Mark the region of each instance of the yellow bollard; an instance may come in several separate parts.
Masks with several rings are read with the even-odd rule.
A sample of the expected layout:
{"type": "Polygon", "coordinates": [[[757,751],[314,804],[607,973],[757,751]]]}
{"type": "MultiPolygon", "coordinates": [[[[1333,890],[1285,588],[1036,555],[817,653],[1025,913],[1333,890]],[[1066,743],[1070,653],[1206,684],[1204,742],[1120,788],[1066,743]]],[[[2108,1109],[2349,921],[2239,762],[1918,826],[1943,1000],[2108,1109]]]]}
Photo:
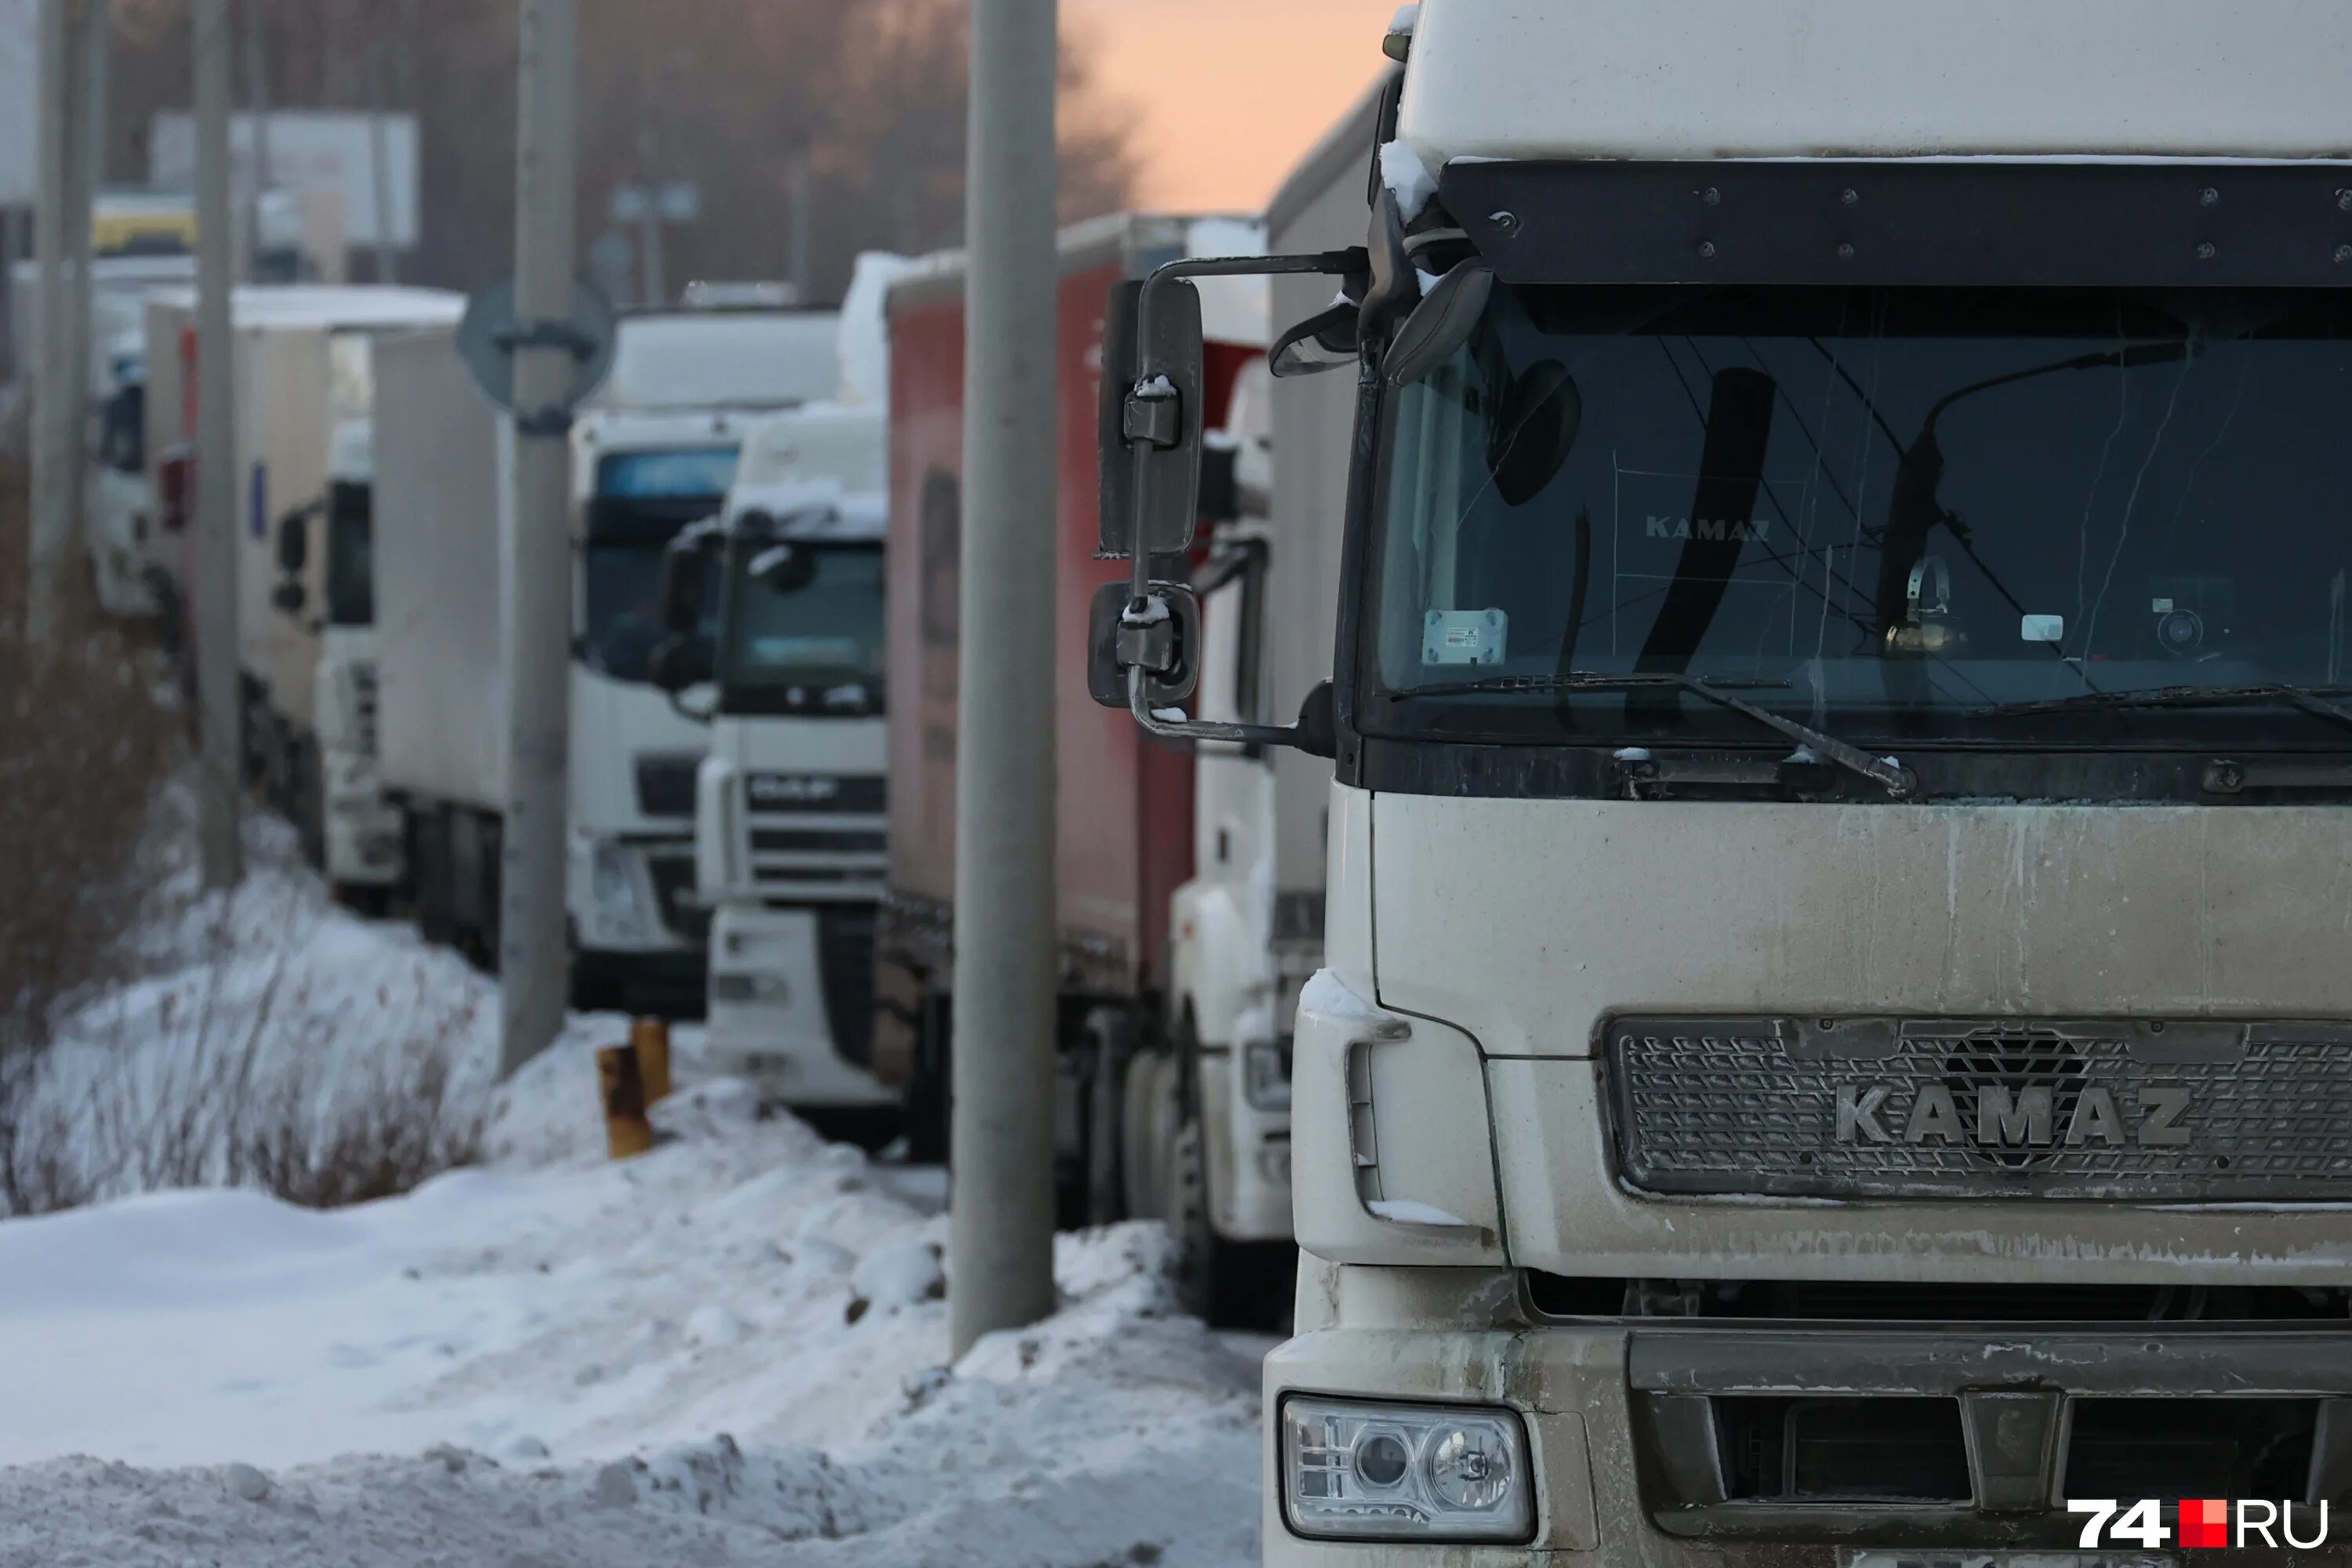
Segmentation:
{"type": "Polygon", "coordinates": [[[598,1049],[597,1058],[601,1089],[608,1129],[608,1142],[611,1158],[619,1160],[643,1153],[654,1145],[653,1131],[646,1114],[648,1102],[635,1043],[598,1049]]]}
{"type": "Polygon", "coordinates": [[[631,1047],[636,1057],[640,1080],[643,1085],[645,1104],[649,1107],[668,1097],[672,1090],[669,1026],[665,1019],[640,1016],[631,1024],[631,1047]]]}

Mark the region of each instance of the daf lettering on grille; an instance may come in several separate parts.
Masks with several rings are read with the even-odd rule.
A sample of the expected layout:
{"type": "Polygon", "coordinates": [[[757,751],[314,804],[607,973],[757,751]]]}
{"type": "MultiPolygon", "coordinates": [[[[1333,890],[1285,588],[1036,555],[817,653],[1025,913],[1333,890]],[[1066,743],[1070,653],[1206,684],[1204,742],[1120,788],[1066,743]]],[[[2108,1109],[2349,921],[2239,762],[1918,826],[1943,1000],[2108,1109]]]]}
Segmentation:
{"type": "Polygon", "coordinates": [[[2187,1147],[2192,1141],[2184,1119],[2191,1108],[2191,1092],[2180,1088],[2153,1087],[2125,1095],[2128,1107],[2118,1104],[2116,1095],[2100,1085],[2081,1089],[2062,1119],[2056,1091],[2050,1086],[1979,1085],[1975,1089],[1973,1104],[1966,1104],[1945,1084],[1928,1083],[1907,1092],[1899,1085],[1845,1084],[1838,1087],[1833,1142],[1840,1144],[1972,1144],[1990,1148],[2120,1147],[2128,1142],[2143,1147],[2187,1147]]]}
{"type": "Polygon", "coordinates": [[[798,805],[832,801],[839,795],[841,787],[839,779],[820,775],[760,774],[751,777],[747,793],[756,805],[798,805]]]}

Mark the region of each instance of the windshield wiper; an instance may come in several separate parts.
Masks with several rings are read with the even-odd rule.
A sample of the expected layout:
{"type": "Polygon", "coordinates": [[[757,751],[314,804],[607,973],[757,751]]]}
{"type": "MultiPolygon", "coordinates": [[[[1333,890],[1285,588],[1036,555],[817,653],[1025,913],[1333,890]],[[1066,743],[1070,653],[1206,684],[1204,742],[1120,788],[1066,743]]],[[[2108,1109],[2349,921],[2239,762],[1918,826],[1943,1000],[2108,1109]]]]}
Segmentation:
{"type": "Polygon", "coordinates": [[[2059,698],[2012,702],[1969,710],[1969,717],[1990,717],[2092,710],[2239,706],[2264,702],[2284,703],[2352,727],[2352,710],[2326,699],[2352,696],[2352,686],[2267,683],[2231,687],[2177,686],[2090,692],[2059,698]]]}
{"type": "Polygon", "coordinates": [[[1733,689],[1785,689],[1790,682],[1764,680],[1713,681],[1677,672],[1627,673],[1569,672],[1551,676],[1500,677],[1430,685],[1389,692],[1391,702],[1410,698],[1482,694],[1578,691],[1626,691],[1659,689],[1681,690],[1748,718],[1790,738],[1827,760],[1880,784],[1895,798],[1907,798],[1916,788],[1916,776],[1895,758],[1877,758],[1829,734],[1771,711],[1734,694],[1733,689]]]}

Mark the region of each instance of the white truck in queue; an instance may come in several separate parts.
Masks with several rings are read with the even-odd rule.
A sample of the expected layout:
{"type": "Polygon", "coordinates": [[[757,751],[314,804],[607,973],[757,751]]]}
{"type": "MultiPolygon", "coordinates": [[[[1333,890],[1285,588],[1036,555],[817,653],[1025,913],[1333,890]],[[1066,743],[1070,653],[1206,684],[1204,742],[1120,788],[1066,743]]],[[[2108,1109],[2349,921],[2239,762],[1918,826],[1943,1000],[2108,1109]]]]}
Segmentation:
{"type": "MultiPolygon", "coordinates": [[[[576,1003],[687,1016],[703,1008],[708,913],[694,892],[694,780],[708,738],[653,682],[653,658],[664,635],[659,599],[664,552],[679,530],[717,511],[731,485],[742,436],[764,415],[830,394],[835,384],[834,319],[824,311],[654,312],[623,319],[612,378],[573,424],[573,526],[578,563],[571,731],[569,902],[576,1003]]],[[[381,696],[385,777],[405,813],[419,925],[489,962],[498,950],[499,846],[505,790],[499,541],[509,504],[501,419],[466,386],[450,339],[438,336],[396,345],[401,392],[387,392],[379,431],[379,587],[387,647],[381,696]]]]}
{"type": "MultiPolygon", "coordinates": [[[[373,346],[383,334],[454,324],[464,305],[459,295],[427,289],[298,286],[239,288],[232,297],[238,460],[239,640],[244,766],[257,794],[298,826],[306,853],[342,898],[379,907],[404,878],[399,817],[383,795],[375,756],[373,497],[373,346]]],[[[193,292],[176,289],[150,296],[147,311],[145,426],[157,515],[177,525],[156,534],[173,560],[168,597],[184,606],[193,539],[184,506],[163,506],[162,498],[191,496],[196,343],[193,292]]],[[[184,623],[190,650],[208,631],[184,623]]]]}
{"type": "MultiPolygon", "coordinates": [[[[144,619],[158,613],[157,589],[149,571],[155,514],[148,487],[144,451],[145,309],[147,295],[157,289],[194,284],[195,262],[191,255],[131,255],[98,256],[91,262],[90,335],[91,417],[90,465],[83,491],[83,513],[79,525],[94,600],[104,614],[120,618],[144,619]]],[[[30,349],[39,331],[37,266],[22,260],[12,267],[10,312],[19,384],[29,384],[30,349]]]]}
{"type": "Polygon", "coordinates": [[[698,893],[711,915],[706,1048],[710,1062],[799,1112],[872,1142],[896,1132],[898,1098],[870,1074],[875,909],[887,876],[883,541],[887,523],[886,414],[879,405],[821,403],[752,426],[724,510],[710,527],[690,530],[675,542],[664,598],[673,639],[656,658],[656,679],[677,693],[707,685],[710,752],[700,764],[696,814],[698,893]]]}
{"type": "Polygon", "coordinates": [[[2178,1547],[2251,1547],[2279,1562],[2343,1562],[2352,1447],[2352,940],[2344,917],[2352,535],[2342,524],[2335,437],[2352,410],[2352,184],[2340,100],[2352,29],[2338,9],[2163,0],[1655,0],[1644,6],[1430,0],[1394,24],[1362,247],[1164,268],[1112,364],[1105,528],[1146,563],[1189,527],[1201,441],[1199,320],[1186,276],[1271,270],[1344,292],[1277,336],[1277,374],[1328,364],[1357,391],[1331,678],[1289,729],[1179,719],[1202,658],[1192,592],[1142,565],[1097,609],[1089,679],[1160,736],[1293,746],[1333,759],[1323,964],[1299,1000],[1292,1065],[1297,1333],[1266,1359],[1264,1552],[1268,1563],[1789,1565],[2172,1562],[2178,1547]]]}

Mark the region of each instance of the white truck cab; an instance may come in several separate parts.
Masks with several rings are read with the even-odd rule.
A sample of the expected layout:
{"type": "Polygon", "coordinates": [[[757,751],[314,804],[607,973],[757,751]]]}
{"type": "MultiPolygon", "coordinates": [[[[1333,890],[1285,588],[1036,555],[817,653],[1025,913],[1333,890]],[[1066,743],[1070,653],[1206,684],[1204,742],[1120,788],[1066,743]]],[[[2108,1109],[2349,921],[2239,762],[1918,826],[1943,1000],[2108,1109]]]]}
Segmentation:
{"type": "Polygon", "coordinates": [[[403,815],[384,791],[380,770],[373,535],[373,419],[341,419],[332,435],[325,494],[315,535],[324,554],[318,676],[313,694],[320,773],[322,859],[327,879],[339,897],[360,907],[381,910],[406,875],[403,815]]]}
{"type": "Polygon", "coordinates": [[[2352,172],[2340,103],[2352,30],[2339,7],[2106,0],[1566,0],[1542,6],[1431,0],[1398,18],[1361,248],[1254,258],[1345,294],[1277,343],[1277,374],[1329,366],[1357,391],[1331,681],[1290,729],[1181,719],[1202,662],[1192,592],[1150,564],[1189,490],[1199,343],[1186,279],[1243,264],[1175,263],[1144,294],[1105,457],[1129,465],[1131,582],[1098,617],[1089,674],[1156,734],[1300,748],[1332,760],[1323,966],[1298,1001],[1291,1085],[1297,1332],[1265,1362],[1265,1554],[1269,1564],[2138,1564],[2223,1544],[2282,1562],[2342,1562],[2352,1448],[2352,937],[2344,915],[2352,533],[2340,524],[2335,433],[2352,414],[2352,172]]]}
{"type": "Polygon", "coordinates": [[[671,570],[696,584],[679,616],[709,638],[710,712],[709,753],[700,766],[696,812],[698,892],[711,914],[707,1056],[716,1069],[747,1079],[771,1099],[874,1140],[896,1131],[898,1095],[871,1076],[874,920],[887,871],[883,541],[887,526],[887,416],[879,407],[820,404],[765,419],[748,433],[734,483],[715,528],[680,538],[671,570]]]}
{"type": "Polygon", "coordinates": [[[572,427],[579,567],[572,706],[570,886],[576,1003],[691,1014],[703,1006],[709,912],[696,891],[695,779],[709,739],[703,726],[679,712],[654,679],[654,658],[666,636],[661,604],[664,552],[681,530],[719,511],[734,483],[743,439],[764,416],[829,395],[838,381],[835,312],[718,310],[650,312],[624,318],[613,376],[572,427]]]}

